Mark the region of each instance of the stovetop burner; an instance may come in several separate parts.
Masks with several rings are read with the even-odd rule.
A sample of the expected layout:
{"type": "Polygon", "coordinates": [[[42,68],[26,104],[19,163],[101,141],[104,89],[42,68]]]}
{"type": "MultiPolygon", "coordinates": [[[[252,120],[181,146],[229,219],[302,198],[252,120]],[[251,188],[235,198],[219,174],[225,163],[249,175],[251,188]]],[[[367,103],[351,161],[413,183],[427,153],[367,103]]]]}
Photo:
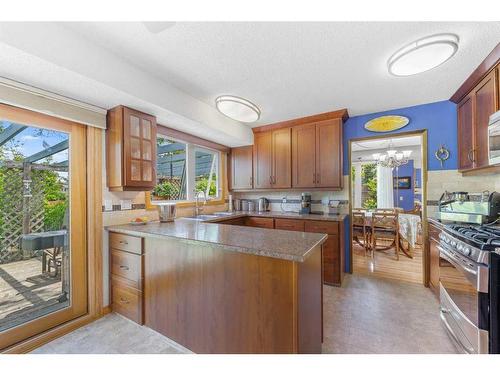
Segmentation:
{"type": "Polygon", "coordinates": [[[485,226],[461,225],[455,224],[445,225],[445,230],[449,233],[455,236],[461,240],[484,251],[494,251],[495,249],[500,247],[500,227],[485,226]]]}

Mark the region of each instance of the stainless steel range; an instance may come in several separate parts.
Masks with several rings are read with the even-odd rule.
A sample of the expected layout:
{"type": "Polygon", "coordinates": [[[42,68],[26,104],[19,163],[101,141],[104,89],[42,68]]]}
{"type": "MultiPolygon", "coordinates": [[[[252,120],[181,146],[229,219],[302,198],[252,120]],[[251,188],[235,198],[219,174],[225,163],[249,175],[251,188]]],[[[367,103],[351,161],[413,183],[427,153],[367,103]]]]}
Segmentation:
{"type": "Polygon", "coordinates": [[[500,321],[499,307],[500,295],[500,227],[489,225],[447,224],[439,236],[440,268],[440,312],[443,323],[458,346],[466,353],[500,353],[500,345],[499,341],[500,331],[499,327],[500,321]]]}

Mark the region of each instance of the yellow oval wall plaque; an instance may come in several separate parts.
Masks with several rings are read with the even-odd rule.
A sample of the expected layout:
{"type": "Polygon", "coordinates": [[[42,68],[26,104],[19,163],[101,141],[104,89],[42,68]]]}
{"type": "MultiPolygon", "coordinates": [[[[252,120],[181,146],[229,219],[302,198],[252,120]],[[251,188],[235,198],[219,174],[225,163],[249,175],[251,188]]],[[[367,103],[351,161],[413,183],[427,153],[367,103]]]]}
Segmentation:
{"type": "Polygon", "coordinates": [[[390,115],[388,116],[382,116],[371,120],[366,122],[364,126],[366,130],[374,132],[388,132],[400,129],[404,127],[409,124],[409,118],[402,116],[390,115]]]}

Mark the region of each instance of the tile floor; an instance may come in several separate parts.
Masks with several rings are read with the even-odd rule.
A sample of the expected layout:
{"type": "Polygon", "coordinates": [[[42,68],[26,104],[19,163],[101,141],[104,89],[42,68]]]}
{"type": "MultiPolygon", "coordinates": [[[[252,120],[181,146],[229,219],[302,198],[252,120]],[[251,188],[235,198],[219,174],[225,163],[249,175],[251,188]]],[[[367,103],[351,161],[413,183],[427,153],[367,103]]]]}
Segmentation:
{"type": "MultiPolygon", "coordinates": [[[[325,309],[324,314],[324,336],[323,353],[329,353],[456,353],[456,350],[440,323],[438,312],[438,303],[431,291],[420,285],[358,275],[347,275],[342,288],[325,287],[324,292],[325,309]]],[[[169,353],[184,353],[186,349],[178,346],[170,340],[146,327],[140,326],[116,314],[110,314],[99,320],[39,348],[32,353],[169,353]]]]}

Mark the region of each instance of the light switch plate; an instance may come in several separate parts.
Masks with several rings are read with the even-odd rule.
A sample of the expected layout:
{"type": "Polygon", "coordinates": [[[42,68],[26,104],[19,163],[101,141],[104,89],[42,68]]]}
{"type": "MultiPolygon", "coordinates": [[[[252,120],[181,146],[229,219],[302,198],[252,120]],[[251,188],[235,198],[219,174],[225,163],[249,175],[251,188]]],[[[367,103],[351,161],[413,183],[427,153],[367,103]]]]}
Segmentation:
{"type": "Polygon", "coordinates": [[[131,210],[132,208],[132,201],[130,200],[120,200],[121,210],[131,210]]]}
{"type": "Polygon", "coordinates": [[[106,200],[104,200],[104,210],[107,211],[112,211],[113,207],[112,206],[112,200],[108,199],[106,200]]]}

